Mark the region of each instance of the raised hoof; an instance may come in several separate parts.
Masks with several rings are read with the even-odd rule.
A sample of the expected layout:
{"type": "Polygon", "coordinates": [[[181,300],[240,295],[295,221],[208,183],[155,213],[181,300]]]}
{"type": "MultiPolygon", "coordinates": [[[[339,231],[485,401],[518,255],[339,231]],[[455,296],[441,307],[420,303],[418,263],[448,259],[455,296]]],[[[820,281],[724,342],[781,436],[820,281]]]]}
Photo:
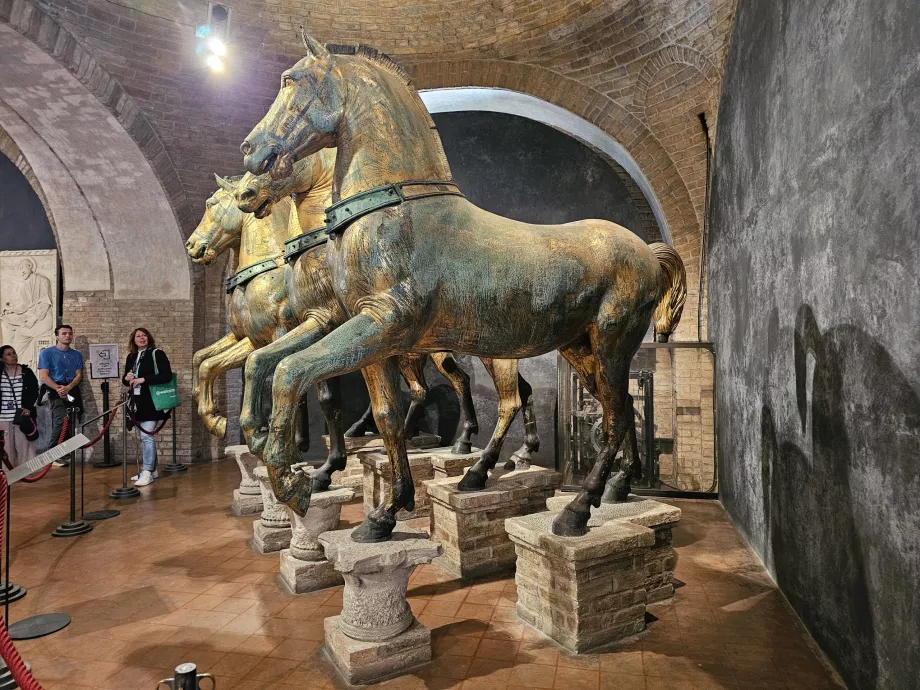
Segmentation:
{"type": "Polygon", "coordinates": [[[508,471],[514,471],[516,468],[516,461],[512,458],[504,462],[503,468],[508,471]]]}
{"type": "Polygon", "coordinates": [[[587,524],[590,517],[590,511],[586,513],[577,511],[566,506],[560,514],[555,518],[552,524],[552,533],[558,536],[574,537],[582,536],[588,533],[588,529],[587,524]]]}
{"type": "Polygon", "coordinates": [[[471,442],[467,442],[457,441],[452,448],[451,453],[455,455],[469,455],[472,451],[472,446],[471,442]]]}
{"type": "Polygon", "coordinates": [[[219,438],[223,438],[226,436],[227,420],[225,417],[219,417],[216,422],[212,431],[212,434],[219,438]]]}
{"type": "Polygon", "coordinates": [[[396,520],[386,512],[379,520],[373,513],[366,517],[363,523],[352,532],[352,541],[359,543],[376,543],[388,541],[391,539],[392,532],[396,525],[396,520]]]}
{"type": "Polygon", "coordinates": [[[463,476],[458,485],[459,491],[480,491],[484,489],[488,478],[487,472],[477,470],[472,466],[463,476]]]}
{"type": "Polygon", "coordinates": [[[601,502],[609,504],[623,502],[627,501],[631,488],[627,475],[623,471],[618,471],[607,483],[604,490],[601,502]]]}
{"type": "Polygon", "coordinates": [[[268,431],[253,431],[247,440],[248,442],[249,451],[254,454],[261,456],[267,443],[268,437],[268,431]]]}

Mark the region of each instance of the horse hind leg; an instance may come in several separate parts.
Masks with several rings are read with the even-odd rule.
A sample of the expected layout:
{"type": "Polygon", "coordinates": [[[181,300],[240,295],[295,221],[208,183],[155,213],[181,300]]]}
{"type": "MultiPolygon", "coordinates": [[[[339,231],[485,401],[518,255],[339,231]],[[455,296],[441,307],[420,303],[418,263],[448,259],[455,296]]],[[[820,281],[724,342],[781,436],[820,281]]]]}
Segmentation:
{"type": "Polygon", "coordinates": [[[369,404],[367,408],[360,419],[353,424],[344,434],[344,438],[363,438],[367,432],[374,434],[379,433],[374,419],[372,406],[369,404]]]}
{"type": "Polygon", "coordinates": [[[498,460],[506,434],[521,405],[517,376],[517,360],[495,360],[483,359],[483,364],[492,377],[499,397],[498,420],[492,436],[480,458],[464,475],[457,487],[462,491],[478,491],[485,488],[489,471],[493,469],[498,460]]]}
{"type": "Polygon", "coordinates": [[[635,423],[634,399],[632,395],[628,393],[626,408],[626,437],[622,446],[623,456],[618,471],[613,473],[607,483],[602,498],[602,503],[612,503],[623,502],[627,500],[631,489],[631,479],[640,477],[641,468],[635,423]]]}
{"type": "Polygon", "coordinates": [[[527,469],[531,466],[533,454],[539,451],[540,441],[537,429],[532,386],[517,371],[518,391],[523,411],[524,433],[524,441],[521,447],[514,452],[506,464],[505,469],[510,470],[519,469],[517,470],[527,469]]]}
{"type": "Polygon", "coordinates": [[[332,483],[332,473],[345,469],[347,458],[344,436],[342,429],[342,418],[340,388],[340,381],[338,377],[332,377],[316,384],[319,401],[327,424],[330,441],[330,449],[325,463],[314,471],[312,475],[314,492],[326,491],[332,483]]]}
{"type": "Polygon", "coordinates": [[[428,387],[424,374],[425,355],[415,354],[409,354],[398,358],[400,372],[410,388],[411,403],[404,422],[405,434],[407,439],[411,439],[418,435],[419,419],[423,411],[423,407],[428,391],[428,387]]]}
{"type": "Polygon", "coordinates": [[[431,355],[432,362],[451,384],[457,394],[461,404],[462,420],[462,430],[453,447],[451,453],[457,455],[465,455],[472,452],[472,436],[479,432],[478,420],[472,398],[469,375],[458,365],[452,353],[448,352],[439,352],[431,355]]]}

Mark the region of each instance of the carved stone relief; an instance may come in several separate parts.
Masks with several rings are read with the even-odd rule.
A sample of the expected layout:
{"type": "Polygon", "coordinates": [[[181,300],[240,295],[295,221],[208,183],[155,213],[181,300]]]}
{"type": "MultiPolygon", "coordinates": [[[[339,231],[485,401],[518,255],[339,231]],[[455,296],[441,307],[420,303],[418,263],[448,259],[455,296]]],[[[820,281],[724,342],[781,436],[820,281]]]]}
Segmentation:
{"type": "Polygon", "coordinates": [[[58,294],[58,265],[57,250],[45,250],[17,251],[0,251],[0,338],[2,344],[14,346],[21,363],[36,367],[40,350],[54,344],[54,331],[56,319],[58,294]]]}

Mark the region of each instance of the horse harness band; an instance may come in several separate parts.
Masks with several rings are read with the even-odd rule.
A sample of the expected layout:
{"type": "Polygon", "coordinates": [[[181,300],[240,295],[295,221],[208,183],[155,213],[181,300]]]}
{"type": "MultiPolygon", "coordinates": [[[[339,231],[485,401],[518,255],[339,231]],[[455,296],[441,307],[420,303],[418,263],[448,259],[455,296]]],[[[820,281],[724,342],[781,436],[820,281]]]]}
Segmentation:
{"type": "Polygon", "coordinates": [[[379,186],[351,196],[337,202],[326,209],[326,231],[330,239],[344,232],[348,225],[360,218],[382,208],[400,205],[405,202],[423,198],[446,195],[465,197],[453,181],[409,181],[379,186]],[[417,192],[412,188],[421,188],[417,192]]]}
{"type": "Polygon", "coordinates": [[[229,295],[236,288],[244,285],[260,274],[282,267],[286,263],[291,263],[299,256],[305,252],[328,241],[329,237],[326,232],[325,227],[320,227],[285,241],[285,245],[283,254],[252,264],[238,271],[226,281],[226,290],[229,295]]]}

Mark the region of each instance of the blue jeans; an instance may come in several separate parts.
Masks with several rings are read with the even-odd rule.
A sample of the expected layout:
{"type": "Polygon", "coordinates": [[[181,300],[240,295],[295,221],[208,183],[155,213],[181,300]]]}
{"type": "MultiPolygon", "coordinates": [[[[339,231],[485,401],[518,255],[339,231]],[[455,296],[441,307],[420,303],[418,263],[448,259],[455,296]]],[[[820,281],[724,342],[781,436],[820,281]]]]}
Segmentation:
{"type": "MultiPolygon", "coordinates": [[[[141,432],[139,429],[135,429],[141,444],[143,469],[153,472],[156,468],[157,462],[156,445],[155,436],[141,432]]],[[[157,422],[152,420],[150,421],[139,421],[134,423],[145,430],[151,432],[155,429],[157,422]]]]}

